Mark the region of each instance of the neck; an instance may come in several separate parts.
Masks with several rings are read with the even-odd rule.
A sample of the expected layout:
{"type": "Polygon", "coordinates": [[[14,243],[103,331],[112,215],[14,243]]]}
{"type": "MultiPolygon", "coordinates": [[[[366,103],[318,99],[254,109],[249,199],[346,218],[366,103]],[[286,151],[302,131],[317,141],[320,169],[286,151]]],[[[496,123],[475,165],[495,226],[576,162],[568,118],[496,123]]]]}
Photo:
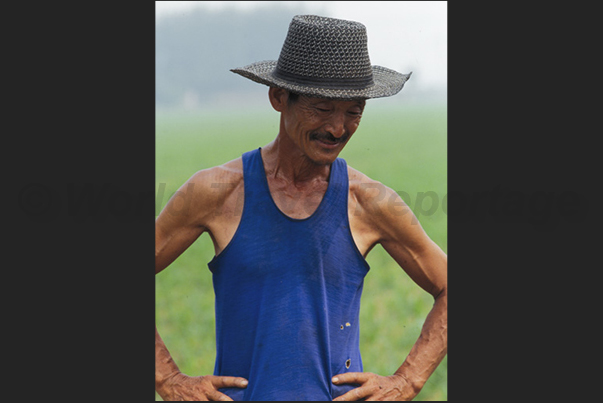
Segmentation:
{"type": "Polygon", "coordinates": [[[326,165],[318,164],[310,159],[294,144],[286,136],[279,133],[275,140],[262,148],[262,156],[267,176],[271,178],[284,180],[295,185],[302,185],[308,182],[317,180],[324,181],[328,180],[330,169],[330,164],[326,165]]]}

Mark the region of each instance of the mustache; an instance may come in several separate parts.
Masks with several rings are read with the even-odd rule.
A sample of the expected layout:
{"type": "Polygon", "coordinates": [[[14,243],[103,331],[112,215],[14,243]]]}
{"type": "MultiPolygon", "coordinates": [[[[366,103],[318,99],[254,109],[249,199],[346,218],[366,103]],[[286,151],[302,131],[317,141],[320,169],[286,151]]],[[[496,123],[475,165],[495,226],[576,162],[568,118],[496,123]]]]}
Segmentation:
{"type": "Polygon", "coordinates": [[[322,140],[327,142],[336,143],[341,143],[347,141],[349,135],[346,131],[340,138],[335,137],[331,134],[327,132],[312,132],[310,136],[311,140],[322,140]]]}

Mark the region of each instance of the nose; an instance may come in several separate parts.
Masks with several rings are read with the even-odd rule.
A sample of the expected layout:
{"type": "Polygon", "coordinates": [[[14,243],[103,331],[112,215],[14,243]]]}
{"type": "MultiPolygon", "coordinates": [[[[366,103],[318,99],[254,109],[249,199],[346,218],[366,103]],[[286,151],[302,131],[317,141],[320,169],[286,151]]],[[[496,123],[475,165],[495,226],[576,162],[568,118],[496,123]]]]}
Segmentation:
{"type": "Polygon", "coordinates": [[[329,133],[336,138],[342,137],[345,133],[345,115],[342,113],[336,113],[331,116],[324,129],[329,133]]]}

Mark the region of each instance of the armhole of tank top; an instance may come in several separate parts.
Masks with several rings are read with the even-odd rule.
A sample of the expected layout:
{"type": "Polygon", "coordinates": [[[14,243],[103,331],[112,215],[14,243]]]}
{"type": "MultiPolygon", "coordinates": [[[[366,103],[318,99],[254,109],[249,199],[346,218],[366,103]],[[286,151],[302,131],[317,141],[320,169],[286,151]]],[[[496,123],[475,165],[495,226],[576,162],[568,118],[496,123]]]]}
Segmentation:
{"type": "Polygon", "coordinates": [[[343,164],[346,181],[347,184],[345,197],[346,203],[346,213],[345,215],[347,230],[350,242],[357,255],[357,256],[367,269],[367,272],[370,271],[370,265],[360,251],[356,243],[352,234],[350,222],[349,217],[349,191],[350,193],[349,186],[349,176],[347,163],[343,159],[343,164]]]}
{"type": "Polygon", "coordinates": [[[212,266],[216,265],[225,253],[229,250],[231,245],[233,244],[239,233],[246,213],[246,200],[247,198],[245,185],[246,183],[245,179],[245,175],[243,175],[243,185],[244,189],[243,194],[243,205],[240,219],[236,229],[233,235],[230,240],[224,248],[216,255],[214,255],[210,262],[207,263],[209,270],[213,273],[214,271],[212,266]]]}
{"type": "Polygon", "coordinates": [[[223,255],[230,249],[230,247],[235,241],[242,225],[241,225],[245,216],[245,205],[243,202],[243,209],[240,220],[234,233],[232,237],[228,243],[221,252],[213,257],[211,261],[207,264],[211,272],[214,272],[212,266],[217,264],[221,260],[223,255]]]}

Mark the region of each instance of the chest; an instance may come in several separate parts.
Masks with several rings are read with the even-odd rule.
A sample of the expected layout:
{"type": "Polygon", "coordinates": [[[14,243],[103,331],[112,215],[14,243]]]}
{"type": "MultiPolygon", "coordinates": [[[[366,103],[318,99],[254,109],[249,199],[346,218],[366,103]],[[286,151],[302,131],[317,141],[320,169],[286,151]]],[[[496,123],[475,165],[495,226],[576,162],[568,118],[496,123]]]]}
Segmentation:
{"type": "MultiPolygon", "coordinates": [[[[319,208],[328,188],[328,182],[317,182],[309,186],[299,188],[287,185],[281,182],[268,180],[271,198],[277,208],[285,215],[294,219],[305,219],[309,217],[319,208]]],[[[240,223],[245,202],[243,185],[241,184],[225,201],[219,213],[215,215],[209,228],[214,245],[216,254],[220,253],[232,239],[240,223]]],[[[377,239],[375,232],[367,222],[366,213],[358,204],[354,196],[349,193],[347,207],[350,230],[353,240],[362,255],[366,255],[374,245],[377,239]]]]}
{"type": "Polygon", "coordinates": [[[328,182],[324,181],[315,181],[301,185],[295,185],[274,179],[268,179],[268,185],[270,192],[270,196],[277,207],[283,214],[295,219],[304,219],[310,217],[317,209],[320,205],[328,188],[328,182]]]}

